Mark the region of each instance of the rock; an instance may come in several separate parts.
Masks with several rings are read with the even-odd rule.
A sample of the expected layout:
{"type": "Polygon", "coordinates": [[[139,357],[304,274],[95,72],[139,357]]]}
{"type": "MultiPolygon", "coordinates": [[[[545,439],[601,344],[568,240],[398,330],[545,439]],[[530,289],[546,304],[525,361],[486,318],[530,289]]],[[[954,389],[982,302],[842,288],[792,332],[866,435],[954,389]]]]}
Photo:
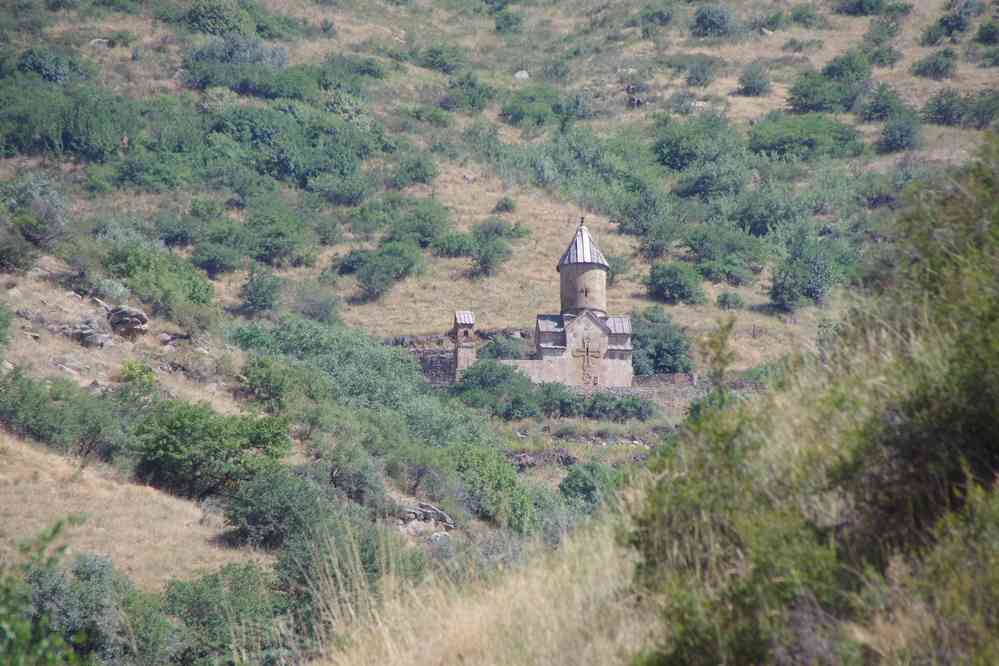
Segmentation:
{"type": "Polygon", "coordinates": [[[122,306],[113,309],[107,314],[107,318],[110,325],[114,332],[120,335],[128,337],[133,337],[140,334],[145,333],[148,328],[148,315],[139,309],[126,306],[122,306]]]}
{"type": "Polygon", "coordinates": [[[450,543],[450,535],[445,532],[436,532],[430,535],[430,542],[437,546],[448,546],[450,543]]]}
{"type": "Polygon", "coordinates": [[[104,309],[105,313],[110,312],[113,308],[108,304],[99,298],[97,297],[92,297],[93,302],[100,306],[104,309]]]}
{"type": "Polygon", "coordinates": [[[529,80],[531,75],[525,70],[518,70],[514,75],[515,80],[529,80]]]}
{"type": "Polygon", "coordinates": [[[95,38],[97,39],[92,39],[89,43],[90,46],[96,48],[110,48],[110,40],[101,38],[95,38]]]}
{"type": "Polygon", "coordinates": [[[160,334],[157,338],[160,343],[164,345],[169,345],[173,340],[173,336],[170,334],[165,332],[160,334]]]}
{"type": "Polygon", "coordinates": [[[14,365],[5,359],[0,365],[0,372],[6,374],[14,369],[14,365]]]}

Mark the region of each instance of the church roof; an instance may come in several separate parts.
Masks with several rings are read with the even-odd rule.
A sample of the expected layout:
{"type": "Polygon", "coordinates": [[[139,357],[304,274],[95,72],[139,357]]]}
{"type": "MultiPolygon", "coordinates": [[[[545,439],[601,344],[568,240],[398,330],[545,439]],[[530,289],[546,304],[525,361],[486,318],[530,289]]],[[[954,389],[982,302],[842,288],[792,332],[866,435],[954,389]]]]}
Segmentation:
{"type": "Polygon", "coordinates": [[[564,265],[573,264],[597,264],[609,269],[609,265],[601,251],[597,246],[586,227],[581,222],[575,235],[559,262],[557,269],[564,265]]]}
{"type": "Polygon", "coordinates": [[[605,319],[605,322],[612,334],[619,335],[632,335],[631,319],[630,316],[610,316],[605,319]]]}
{"type": "Polygon", "coordinates": [[[460,310],[455,312],[455,323],[461,325],[474,325],[475,321],[474,312],[460,310]]]}

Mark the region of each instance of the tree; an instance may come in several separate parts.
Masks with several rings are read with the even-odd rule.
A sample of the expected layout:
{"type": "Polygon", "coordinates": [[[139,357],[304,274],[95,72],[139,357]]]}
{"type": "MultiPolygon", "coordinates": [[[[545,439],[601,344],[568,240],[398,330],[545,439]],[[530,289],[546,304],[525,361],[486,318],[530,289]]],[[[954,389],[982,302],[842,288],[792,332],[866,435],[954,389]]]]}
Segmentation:
{"type": "Polygon", "coordinates": [[[235,486],[281,458],[290,448],[286,422],[283,418],[267,417],[259,418],[216,414],[208,405],[169,400],[156,405],[150,415],[137,427],[135,447],[138,458],[137,474],[144,480],[191,497],[202,498],[235,486]]]}
{"type": "Polygon", "coordinates": [[[636,375],[688,372],[693,368],[690,356],[690,340],[672,321],[669,316],[661,306],[653,306],[640,313],[635,311],[632,315],[632,341],[634,348],[632,359],[633,369],[636,375]]]}
{"type": "Polygon", "coordinates": [[[696,304],[705,302],[706,298],[701,283],[701,275],[690,265],[673,262],[675,263],[658,263],[653,266],[646,281],[647,289],[650,296],[656,299],[670,303],[681,303],[696,304]]]}

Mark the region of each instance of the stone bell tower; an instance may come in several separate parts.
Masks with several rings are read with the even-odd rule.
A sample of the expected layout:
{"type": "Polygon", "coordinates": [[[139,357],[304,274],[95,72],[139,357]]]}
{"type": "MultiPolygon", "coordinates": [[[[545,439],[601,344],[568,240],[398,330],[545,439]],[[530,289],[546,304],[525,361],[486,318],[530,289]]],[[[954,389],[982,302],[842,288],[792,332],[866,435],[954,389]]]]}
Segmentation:
{"type": "Polygon", "coordinates": [[[604,256],[593,240],[582,218],[574,238],[558,263],[557,270],[560,274],[561,314],[577,316],[588,310],[601,317],[606,317],[606,285],[609,265],[604,256]]]}

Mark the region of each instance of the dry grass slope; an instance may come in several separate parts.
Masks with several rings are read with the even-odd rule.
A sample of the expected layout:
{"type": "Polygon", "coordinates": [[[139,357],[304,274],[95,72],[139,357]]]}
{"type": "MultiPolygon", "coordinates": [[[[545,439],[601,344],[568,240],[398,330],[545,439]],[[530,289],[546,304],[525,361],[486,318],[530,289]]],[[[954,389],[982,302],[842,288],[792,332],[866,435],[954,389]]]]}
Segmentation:
{"type": "Polygon", "coordinates": [[[97,467],[83,467],[79,461],[46,451],[4,433],[0,433],[0,558],[10,555],[17,544],[69,515],[83,515],[86,521],[80,526],[69,529],[65,535],[70,555],[75,552],[94,553],[110,557],[118,568],[144,589],[161,589],[172,578],[190,579],[200,572],[215,570],[227,563],[249,559],[264,561],[265,557],[245,549],[235,550],[220,543],[223,527],[220,517],[206,513],[194,503],[175,498],[150,488],[117,479],[111,471],[97,467]]]}

